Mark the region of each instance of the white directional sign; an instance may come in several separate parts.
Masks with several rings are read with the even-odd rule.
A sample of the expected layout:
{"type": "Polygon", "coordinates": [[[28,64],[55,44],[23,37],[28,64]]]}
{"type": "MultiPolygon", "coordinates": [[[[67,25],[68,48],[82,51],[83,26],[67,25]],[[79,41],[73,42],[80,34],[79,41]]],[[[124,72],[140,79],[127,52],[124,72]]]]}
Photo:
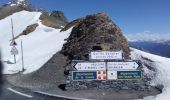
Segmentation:
{"type": "Polygon", "coordinates": [[[11,50],[11,55],[17,55],[18,53],[18,51],[16,47],[14,45],[11,50]]]}
{"type": "Polygon", "coordinates": [[[90,55],[90,59],[94,59],[98,60],[102,59],[101,60],[111,59],[115,59],[119,60],[122,59],[122,51],[93,51],[95,52],[91,52],[90,55]]]}
{"type": "Polygon", "coordinates": [[[139,65],[135,62],[107,62],[107,70],[136,70],[137,69],[139,65]]]}
{"type": "Polygon", "coordinates": [[[81,70],[88,71],[92,71],[90,70],[94,71],[101,70],[106,70],[106,66],[105,62],[77,62],[79,63],[75,64],[74,69],[75,67],[77,71],[78,70],[83,71],[81,70]]]}

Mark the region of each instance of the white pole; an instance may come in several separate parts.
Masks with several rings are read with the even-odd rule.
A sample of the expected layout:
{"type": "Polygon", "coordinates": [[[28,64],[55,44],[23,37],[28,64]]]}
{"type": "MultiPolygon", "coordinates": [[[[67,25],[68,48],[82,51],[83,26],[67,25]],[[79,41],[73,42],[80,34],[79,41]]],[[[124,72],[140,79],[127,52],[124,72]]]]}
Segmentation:
{"type": "Polygon", "coordinates": [[[23,43],[21,39],[21,47],[22,59],[22,70],[24,73],[25,68],[24,70],[24,58],[23,47],[23,43]]]}

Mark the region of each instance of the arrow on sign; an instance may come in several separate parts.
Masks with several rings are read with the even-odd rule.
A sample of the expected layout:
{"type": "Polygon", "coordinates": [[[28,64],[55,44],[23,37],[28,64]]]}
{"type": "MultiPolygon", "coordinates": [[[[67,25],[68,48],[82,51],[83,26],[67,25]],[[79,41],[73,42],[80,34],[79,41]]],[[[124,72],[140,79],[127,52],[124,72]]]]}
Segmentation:
{"type": "Polygon", "coordinates": [[[134,70],[138,68],[140,66],[135,62],[108,62],[107,65],[108,66],[107,69],[110,70],[128,70],[126,69],[130,70],[134,70]]]}
{"type": "Polygon", "coordinates": [[[75,64],[74,68],[77,70],[82,71],[82,70],[87,71],[91,71],[91,70],[95,71],[100,70],[106,70],[106,66],[105,62],[77,62],[79,63],[75,64]]]}

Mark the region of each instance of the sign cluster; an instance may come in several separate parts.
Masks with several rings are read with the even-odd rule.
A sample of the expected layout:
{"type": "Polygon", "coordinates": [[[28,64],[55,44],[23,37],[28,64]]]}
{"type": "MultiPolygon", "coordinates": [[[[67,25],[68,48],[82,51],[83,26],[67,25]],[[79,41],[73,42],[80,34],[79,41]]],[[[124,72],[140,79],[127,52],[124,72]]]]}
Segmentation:
{"type": "Polygon", "coordinates": [[[71,62],[74,63],[72,67],[73,67],[74,71],[72,71],[72,80],[76,81],[85,80],[122,80],[137,79],[141,79],[142,77],[142,71],[138,70],[137,70],[139,66],[137,62],[133,61],[124,61],[122,55],[122,51],[115,51],[117,52],[111,51],[95,51],[90,53],[90,60],[94,60],[92,61],[75,61],[71,62]],[[107,61],[102,61],[105,60],[107,61]],[[118,60],[120,61],[117,61],[118,60]]]}
{"type": "Polygon", "coordinates": [[[12,42],[11,41],[10,46],[12,46],[12,48],[10,52],[11,52],[11,55],[17,55],[18,53],[18,49],[16,48],[17,44],[13,39],[12,42]]]}

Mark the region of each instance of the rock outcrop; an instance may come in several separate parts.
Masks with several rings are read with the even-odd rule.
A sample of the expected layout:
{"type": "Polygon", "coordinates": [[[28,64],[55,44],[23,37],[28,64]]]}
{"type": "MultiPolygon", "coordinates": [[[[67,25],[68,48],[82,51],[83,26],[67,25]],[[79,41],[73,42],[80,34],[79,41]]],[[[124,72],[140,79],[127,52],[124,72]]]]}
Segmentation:
{"type": "Polygon", "coordinates": [[[68,23],[67,18],[65,16],[63,12],[59,11],[53,11],[49,16],[49,13],[43,10],[41,10],[42,14],[40,17],[40,19],[42,23],[43,24],[50,27],[56,28],[60,28],[60,29],[68,23]]]}
{"type": "MultiPolygon", "coordinates": [[[[96,50],[116,51],[122,50],[123,52],[124,58],[129,58],[130,52],[130,51],[127,40],[126,39],[120,29],[115,23],[110,20],[108,16],[104,13],[99,13],[97,14],[89,15],[79,21],[74,21],[70,23],[72,23],[77,22],[72,30],[70,37],[68,38],[66,43],[64,45],[61,52],[66,56],[68,56],[68,59],[71,60],[85,60],[89,58],[89,56],[88,58],[90,52],[96,50]]],[[[65,28],[62,30],[66,30],[66,28],[65,28]]],[[[65,26],[68,27],[68,25],[65,26]]],[[[70,24],[69,28],[71,26],[70,24]]]]}
{"type": "Polygon", "coordinates": [[[35,7],[30,3],[26,0],[11,0],[11,2],[8,2],[10,3],[4,5],[1,7],[0,8],[0,20],[7,17],[8,16],[13,14],[17,12],[23,11],[24,10],[32,12],[42,12],[42,16],[41,14],[40,19],[42,23],[42,24],[46,25],[46,26],[55,28],[60,29],[68,23],[67,19],[62,11],[54,11],[50,14],[45,10],[44,9],[40,9],[35,7]]]}
{"type": "Polygon", "coordinates": [[[64,23],[68,23],[68,21],[63,12],[61,11],[51,11],[53,12],[49,15],[52,17],[56,19],[57,20],[63,21],[64,23]]]}
{"type": "Polygon", "coordinates": [[[38,27],[38,23],[33,24],[28,26],[27,27],[23,32],[18,35],[19,36],[14,37],[14,39],[16,39],[21,36],[23,35],[27,35],[32,32],[36,30],[35,29],[38,27]]]}

